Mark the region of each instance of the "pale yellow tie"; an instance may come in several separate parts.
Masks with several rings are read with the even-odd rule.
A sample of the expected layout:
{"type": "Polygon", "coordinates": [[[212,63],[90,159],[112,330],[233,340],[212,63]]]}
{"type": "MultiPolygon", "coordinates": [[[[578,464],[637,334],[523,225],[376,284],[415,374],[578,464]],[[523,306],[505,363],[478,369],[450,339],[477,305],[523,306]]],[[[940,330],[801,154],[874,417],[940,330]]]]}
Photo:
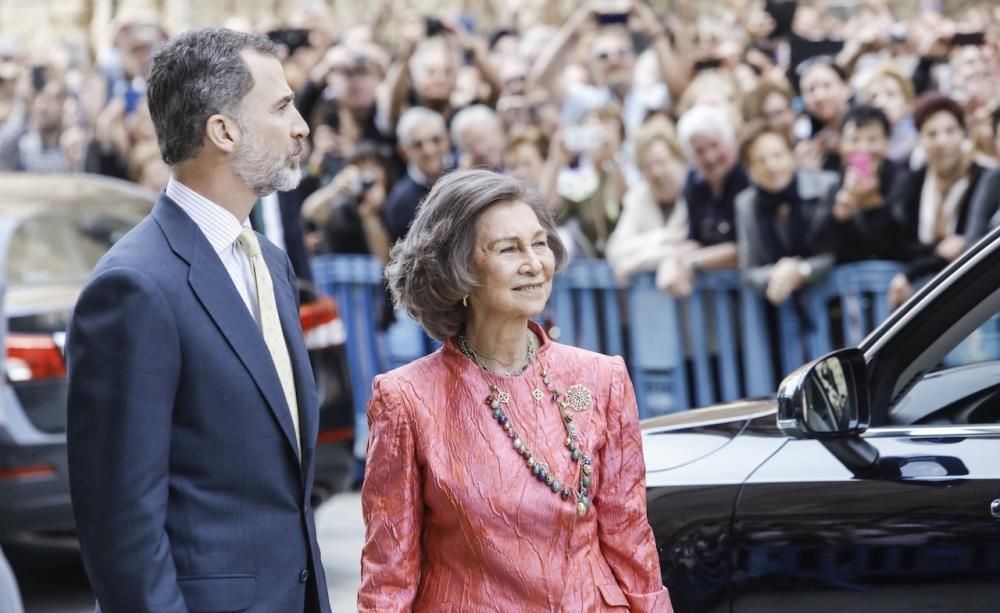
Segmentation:
{"type": "Polygon", "coordinates": [[[237,242],[249,258],[256,286],[261,328],[265,342],[270,353],[278,375],[291,416],[295,434],[297,452],[301,455],[298,408],[293,372],[288,351],[283,334],[277,308],[272,281],[255,232],[250,228],[244,228],[237,242]]]}

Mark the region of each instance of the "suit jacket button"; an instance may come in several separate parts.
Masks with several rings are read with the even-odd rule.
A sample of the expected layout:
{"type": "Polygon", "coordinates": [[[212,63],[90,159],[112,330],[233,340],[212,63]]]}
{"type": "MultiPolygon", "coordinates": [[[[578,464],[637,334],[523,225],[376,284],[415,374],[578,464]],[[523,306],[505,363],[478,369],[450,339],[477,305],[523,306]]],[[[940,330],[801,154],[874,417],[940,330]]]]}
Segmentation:
{"type": "Polygon", "coordinates": [[[309,577],[309,573],[307,569],[303,569],[300,573],[299,575],[299,579],[300,583],[305,583],[307,582],[309,577]]]}

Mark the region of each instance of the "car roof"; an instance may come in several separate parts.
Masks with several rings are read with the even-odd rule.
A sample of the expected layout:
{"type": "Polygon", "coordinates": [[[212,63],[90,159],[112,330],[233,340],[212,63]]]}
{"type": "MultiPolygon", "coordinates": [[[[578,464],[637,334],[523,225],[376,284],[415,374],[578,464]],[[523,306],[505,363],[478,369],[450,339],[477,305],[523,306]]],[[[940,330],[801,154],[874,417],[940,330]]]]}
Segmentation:
{"type": "Polygon", "coordinates": [[[90,205],[95,208],[112,207],[130,204],[134,206],[150,208],[157,197],[156,193],[133,183],[93,174],[76,174],[72,175],[17,173],[0,173],[0,217],[21,218],[33,216],[45,211],[70,206],[78,207],[90,205]]]}

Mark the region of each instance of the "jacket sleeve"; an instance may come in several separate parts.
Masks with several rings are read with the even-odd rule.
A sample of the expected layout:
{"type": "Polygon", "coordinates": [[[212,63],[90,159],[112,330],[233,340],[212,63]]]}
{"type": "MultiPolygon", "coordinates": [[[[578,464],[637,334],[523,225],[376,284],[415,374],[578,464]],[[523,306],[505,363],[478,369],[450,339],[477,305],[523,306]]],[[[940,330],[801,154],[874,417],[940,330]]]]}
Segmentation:
{"type": "Polygon", "coordinates": [[[592,504],[597,514],[598,536],[601,552],[611,569],[633,612],[649,612],[668,613],[672,611],[669,595],[662,583],[658,554],[653,534],[647,518],[645,472],[637,405],[633,388],[621,357],[614,357],[609,407],[607,413],[607,441],[597,460],[600,477],[600,489],[592,504]]]}
{"type": "Polygon", "coordinates": [[[992,169],[982,176],[975,188],[969,206],[969,217],[966,227],[965,236],[970,246],[983,237],[992,230],[994,216],[1000,208],[1000,169],[992,169]]]}
{"type": "Polygon", "coordinates": [[[753,188],[749,188],[737,196],[735,206],[737,244],[740,270],[744,284],[759,293],[765,292],[770,278],[773,266],[760,251],[759,238],[756,234],[758,227],[754,218],[753,197],[753,188]]]}
{"type": "Polygon", "coordinates": [[[67,348],[69,376],[67,440],[72,503],[83,560],[100,608],[107,613],[182,612],[188,611],[177,581],[170,540],[165,528],[169,491],[169,465],[173,407],[180,371],[181,353],[178,331],[169,305],[156,283],[137,271],[118,268],[99,273],[83,290],[70,323],[67,348]]]}
{"type": "Polygon", "coordinates": [[[359,613],[376,612],[411,611],[420,579],[423,502],[420,471],[416,459],[416,448],[414,432],[398,394],[387,376],[379,376],[373,384],[373,394],[368,407],[369,437],[365,477],[362,492],[362,507],[366,528],[366,534],[361,563],[362,578],[358,598],[359,613]]]}

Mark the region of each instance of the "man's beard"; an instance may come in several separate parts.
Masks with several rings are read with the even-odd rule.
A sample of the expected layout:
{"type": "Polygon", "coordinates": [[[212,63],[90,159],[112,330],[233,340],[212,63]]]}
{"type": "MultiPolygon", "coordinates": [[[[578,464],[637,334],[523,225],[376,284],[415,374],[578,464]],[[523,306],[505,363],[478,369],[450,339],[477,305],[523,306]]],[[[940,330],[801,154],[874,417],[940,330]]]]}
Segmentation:
{"type": "Polygon", "coordinates": [[[297,187],[302,178],[299,161],[291,161],[291,156],[300,154],[302,150],[301,142],[279,155],[274,155],[257,137],[253,130],[241,125],[241,131],[244,137],[234,154],[233,163],[233,170],[251,190],[259,196],[264,196],[277,191],[290,191],[297,187]]]}

